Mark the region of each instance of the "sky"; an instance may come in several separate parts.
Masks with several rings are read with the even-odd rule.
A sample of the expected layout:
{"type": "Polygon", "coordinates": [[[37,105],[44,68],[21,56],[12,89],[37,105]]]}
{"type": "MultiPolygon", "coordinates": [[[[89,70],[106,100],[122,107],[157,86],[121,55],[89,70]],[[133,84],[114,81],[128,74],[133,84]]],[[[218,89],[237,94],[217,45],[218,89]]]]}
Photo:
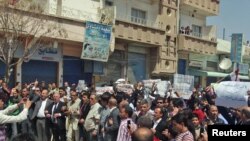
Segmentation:
{"type": "Polygon", "coordinates": [[[220,11],[218,16],[208,17],[207,20],[207,24],[210,25],[216,25],[217,27],[217,38],[223,38],[223,28],[225,28],[225,39],[230,41],[231,39],[230,37],[232,33],[243,33],[244,35],[245,41],[250,40],[250,0],[220,0],[220,11]]]}

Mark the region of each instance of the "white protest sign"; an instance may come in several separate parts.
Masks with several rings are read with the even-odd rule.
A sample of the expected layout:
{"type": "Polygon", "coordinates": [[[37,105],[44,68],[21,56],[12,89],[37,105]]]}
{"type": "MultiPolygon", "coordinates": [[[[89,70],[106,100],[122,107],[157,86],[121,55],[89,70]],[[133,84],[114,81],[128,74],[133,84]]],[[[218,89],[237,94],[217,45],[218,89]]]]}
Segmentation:
{"type": "Polygon", "coordinates": [[[169,86],[172,84],[168,81],[160,81],[159,83],[158,81],[156,88],[157,86],[157,93],[162,97],[164,97],[166,94],[169,88],[169,86]]]}
{"type": "Polygon", "coordinates": [[[153,84],[153,83],[157,83],[156,84],[162,80],[160,79],[151,79],[147,80],[144,80],[142,81],[144,85],[144,87],[152,88],[153,84]]]}
{"type": "Polygon", "coordinates": [[[86,87],[85,80],[80,80],[79,79],[78,84],[76,88],[77,92],[83,92],[81,91],[86,90],[86,87]]]}
{"type": "Polygon", "coordinates": [[[132,94],[134,87],[133,89],[133,85],[129,84],[118,84],[116,87],[117,91],[120,92],[124,92],[128,94],[132,94]]]}
{"type": "Polygon", "coordinates": [[[194,86],[194,76],[185,75],[179,74],[175,74],[174,77],[174,87],[175,91],[179,93],[181,97],[183,97],[185,99],[190,99],[188,98],[192,95],[192,91],[194,86]]]}
{"type": "Polygon", "coordinates": [[[114,91],[113,92],[113,87],[111,86],[108,86],[104,87],[96,87],[96,91],[97,95],[101,95],[105,92],[108,92],[112,94],[114,91]]]}
{"type": "Polygon", "coordinates": [[[230,81],[225,81],[220,83],[214,87],[215,91],[215,92],[217,95],[216,101],[215,101],[217,106],[218,105],[228,107],[236,107],[234,108],[241,106],[246,106],[247,104],[247,91],[250,90],[250,82],[246,82],[230,81]]]}

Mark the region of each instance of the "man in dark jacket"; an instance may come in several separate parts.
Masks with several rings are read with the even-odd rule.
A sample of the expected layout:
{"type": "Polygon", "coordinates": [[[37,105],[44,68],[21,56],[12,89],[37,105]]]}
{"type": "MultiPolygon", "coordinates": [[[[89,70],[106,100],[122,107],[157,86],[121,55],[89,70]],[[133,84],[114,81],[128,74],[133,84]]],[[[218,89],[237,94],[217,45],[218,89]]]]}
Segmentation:
{"type": "Polygon", "coordinates": [[[111,98],[110,100],[109,98],[108,106],[110,110],[110,114],[107,117],[105,121],[105,125],[103,133],[104,131],[105,133],[104,140],[107,141],[116,141],[117,133],[118,135],[119,123],[119,118],[118,120],[119,114],[119,109],[117,107],[117,103],[116,99],[111,98]]]}

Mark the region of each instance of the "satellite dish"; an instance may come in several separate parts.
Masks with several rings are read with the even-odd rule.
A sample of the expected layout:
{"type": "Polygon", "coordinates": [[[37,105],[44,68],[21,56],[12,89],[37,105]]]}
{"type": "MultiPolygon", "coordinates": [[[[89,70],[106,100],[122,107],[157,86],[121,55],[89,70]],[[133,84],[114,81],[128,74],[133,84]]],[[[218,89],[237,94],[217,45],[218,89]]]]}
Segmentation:
{"type": "Polygon", "coordinates": [[[222,60],[219,65],[219,68],[223,70],[225,70],[229,69],[232,65],[232,61],[230,59],[226,58],[222,59],[222,60]]]}

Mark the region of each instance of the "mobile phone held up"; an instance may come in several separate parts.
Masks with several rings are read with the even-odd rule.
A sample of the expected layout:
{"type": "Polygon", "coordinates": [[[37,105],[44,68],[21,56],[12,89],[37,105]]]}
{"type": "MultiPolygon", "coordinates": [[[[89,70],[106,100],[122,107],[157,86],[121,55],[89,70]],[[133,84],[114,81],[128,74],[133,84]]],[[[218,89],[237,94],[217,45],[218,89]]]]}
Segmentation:
{"type": "Polygon", "coordinates": [[[130,127],[131,121],[129,119],[127,122],[127,128],[130,129],[130,127]]]}

